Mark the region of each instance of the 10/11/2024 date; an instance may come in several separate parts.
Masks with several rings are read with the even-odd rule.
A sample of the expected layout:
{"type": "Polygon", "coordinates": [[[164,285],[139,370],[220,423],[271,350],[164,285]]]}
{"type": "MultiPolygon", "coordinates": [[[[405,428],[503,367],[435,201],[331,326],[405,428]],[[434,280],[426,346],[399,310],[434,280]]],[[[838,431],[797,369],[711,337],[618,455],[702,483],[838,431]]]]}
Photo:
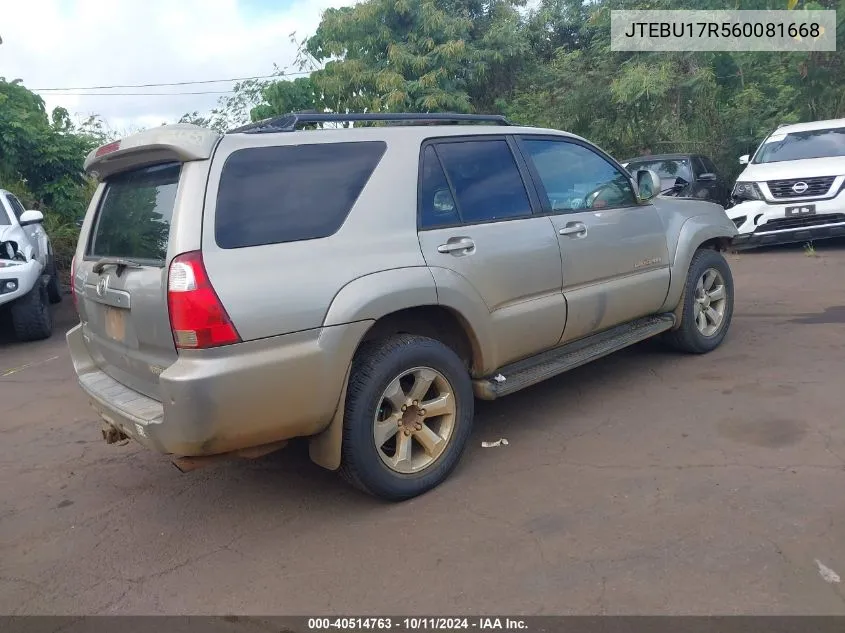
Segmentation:
{"type": "Polygon", "coordinates": [[[776,37],[811,37],[816,38],[822,35],[823,31],[819,23],[778,23],[750,22],[738,23],[724,22],[720,23],[712,22],[632,22],[624,33],[625,37],[650,38],[717,38],[721,39],[763,37],[771,38],[776,37]]]}
{"type": "Polygon", "coordinates": [[[383,630],[397,630],[401,631],[422,630],[523,630],[527,628],[524,620],[516,618],[484,617],[467,618],[463,617],[407,617],[399,618],[377,617],[339,617],[335,618],[308,618],[308,630],[383,630]]]}

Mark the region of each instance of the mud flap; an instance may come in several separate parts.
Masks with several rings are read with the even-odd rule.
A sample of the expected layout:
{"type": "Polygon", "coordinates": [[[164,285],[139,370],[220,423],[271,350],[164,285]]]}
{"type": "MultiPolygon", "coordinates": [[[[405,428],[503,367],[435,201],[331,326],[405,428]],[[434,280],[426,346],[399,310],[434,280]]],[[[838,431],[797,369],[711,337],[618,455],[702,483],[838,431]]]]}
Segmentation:
{"type": "Polygon", "coordinates": [[[309,455],[311,460],[318,465],[329,470],[335,471],[339,469],[341,464],[341,450],[343,439],[343,427],[347,390],[351,369],[351,362],[345,376],[342,390],[335,413],[328,427],[319,434],[309,439],[309,455]]]}

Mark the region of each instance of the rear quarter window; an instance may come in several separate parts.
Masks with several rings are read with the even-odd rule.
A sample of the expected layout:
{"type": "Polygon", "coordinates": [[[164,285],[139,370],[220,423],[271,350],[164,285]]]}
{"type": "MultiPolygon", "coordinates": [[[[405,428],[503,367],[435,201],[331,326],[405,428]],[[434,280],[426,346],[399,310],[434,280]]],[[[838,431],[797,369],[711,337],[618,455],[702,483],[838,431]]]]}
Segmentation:
{"type": "Polygon", "coordinates": [[[215,241],[221,248],[230,249],[323,238],[333,234],[341,227],[386,150],[385,142],[375,141],[252,148],[235,151],[227,159],[221,174],[215,218],[215,241]]]}

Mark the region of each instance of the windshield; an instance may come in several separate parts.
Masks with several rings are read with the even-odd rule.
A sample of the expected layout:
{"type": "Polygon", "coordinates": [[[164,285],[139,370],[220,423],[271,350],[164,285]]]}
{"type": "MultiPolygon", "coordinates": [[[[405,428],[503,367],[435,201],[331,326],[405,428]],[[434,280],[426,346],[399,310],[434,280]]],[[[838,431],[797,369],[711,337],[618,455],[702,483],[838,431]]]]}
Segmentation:
{"type": "Polygon", "coordinates": [[[845,127],[782,134],[774,133],[767,139],[759,149],[753,161],[757,164],[817,158],[845,156],[845,127]]]}
{"type": "Polygon", "coordinates": [[[638,170],[651,170],[657,173],[661,181],[662,188],[665,189],[672,187],[679,178],[688,183],[692,181],[690,162],[688,159],[661,159],[663,160],[632,161],[628,163],[627,167],[628,171],[632,174],[638,170]]]}

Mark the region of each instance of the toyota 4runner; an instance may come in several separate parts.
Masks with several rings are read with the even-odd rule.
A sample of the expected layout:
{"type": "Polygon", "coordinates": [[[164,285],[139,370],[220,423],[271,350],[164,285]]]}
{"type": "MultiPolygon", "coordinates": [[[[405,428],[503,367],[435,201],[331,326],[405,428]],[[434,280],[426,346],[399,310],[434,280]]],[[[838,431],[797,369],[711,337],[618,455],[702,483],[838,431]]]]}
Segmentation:
{"type": "Polygon", "coordinates": [[[108,442],[128,436],[183,465],[230,455],[255,456],[274,450],[293,438],[308,437],[312,459],[370,493],[391,500],[411,498],[441,483],[455,467],[470,436],[475,398],[496,399],[658,334],[683,352],[706,353],[721,344],[731,323],[734,295],[731,271],[721,252],[737,233],[721,206],[704,201],[652,198],[660,183],[655,172],[628,173],[614,159],[583,139],[560,131],[513,126],[501,117],[462,115],[334,115],[295,114],[242,127],[224,135],[192,125],[161,126],[98,148],[86,160],[86,169],[100,180],[83,225],[73,265],[73,292],[81,322],[66,335],[79,382],[103,420],[108,442]],[[337,122],[356,126],[325,130],[337,122]]]}

